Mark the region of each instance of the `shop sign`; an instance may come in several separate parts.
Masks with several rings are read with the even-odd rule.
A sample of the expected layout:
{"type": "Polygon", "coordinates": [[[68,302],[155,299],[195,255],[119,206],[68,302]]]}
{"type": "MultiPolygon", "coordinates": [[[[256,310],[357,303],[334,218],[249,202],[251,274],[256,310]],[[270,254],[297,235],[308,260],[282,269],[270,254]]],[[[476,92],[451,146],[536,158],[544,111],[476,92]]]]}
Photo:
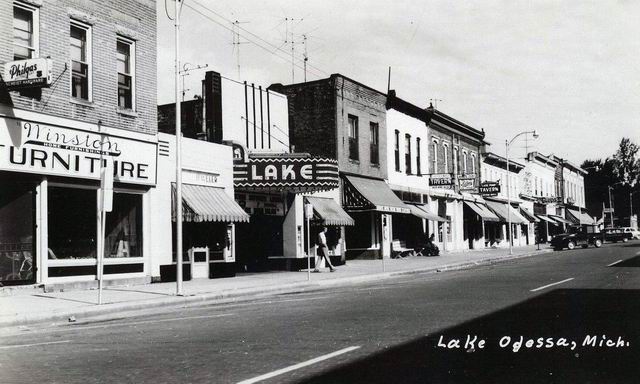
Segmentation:
{"type": "Polygon", "coordinates": [[[280,156],[276,157],[265,157],[255,158],[249,157],[246,162],[241,159],[234,159],[234,186],[239,187],[252,187],[264,189],[285,189],[324,190],[337,188],[339,184],[337,163],[334,159],[294,156],[280,156]]]}
{"type": "Polygon", "coordinates": [[[7,62],[4,66],[3,78],[7,88],[10,90],[15,89],[37,87],[45,87],[50,85],[52,81],[52,71],[53,65],[51,59],[41,58],[30,59],[7,62]]]}
{"type": "Polygon", "coordinates": [[[112,161],[114,182],[147,185],[156,185],[156,143],[143,141],[91,131],[78,130],[64,127],[52,126],[9,118],[0,119],[0,170],[60,176],[96,180],[101,180],[101,165],[106,166],[108,158],[112,161]]]}
{"type": "Polygon", "coordinates": [[[500,193],[501,190],[500,185],[498,182],[484,182],[480,184],[479,190],[480,194],[485,197],[489,197],[496,196],[500,193]]]}
{"type": "Polygon", "coordinates": [[[429,178],[429,186],[435,188],[452,189],[453,185],[453,179],[451,174],[447,173],[441,174],[431,174],[429,178]]]}
{"type": "Polygon", "coordinates": [[[216,187],[220,187],[220,174],[216,173],[191,170],[185,169],[183,167],[182,176],[182,183],[187,184],[198,185],[216,187]]]}
{"type": "Polygon", "coordinates": [[[536,201],[537,202],[543,204],[557,203],[560,202],[560,198],[558,197],[535,197],[536,201]]]}
{"type": "Polygon", "coordinates": [[[459,186],[459,190],[462,191],[476,191],[476,180],[478,180],[474,177],[462,177],[458,179],[459,186]]]}

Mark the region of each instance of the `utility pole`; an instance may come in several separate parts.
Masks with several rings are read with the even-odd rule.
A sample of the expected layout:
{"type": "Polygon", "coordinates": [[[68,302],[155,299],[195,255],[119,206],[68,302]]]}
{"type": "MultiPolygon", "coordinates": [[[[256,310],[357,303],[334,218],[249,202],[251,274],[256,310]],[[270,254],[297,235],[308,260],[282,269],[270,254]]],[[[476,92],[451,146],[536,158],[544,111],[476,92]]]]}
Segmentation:
{"type": "Polygon", "coordinates": [[[304,81],[306,84],[307,80],[307,63],[308,59],[307,44],[307,38],[306,34],[303,34],[303,41],[304,51],[303,55],[304,61],[304,81]]]}
{"type": "Polygon", "coordinates": [[[183,296],[183,269],[182,251],[183,247],[182,240],[182,222],[183,218],[182,205],[182,174],[181,165],[182,161],[181,156],[181,135],[182,137],[181,127],[180,78],[179,39],[181,2],[185,0],[175,0],[175,14],[174,18],[175,24],[175,122],[176,144],[176,216],[176,295],[183,296]]]}
{"type": "MultiPolygon", "coordinates": [[[[295,26],[292,22],[297,22],[296,25],[303,21],[303,18],[297,19],[286,17],[285,20],[286,24],[285,39],[284,44],[291,44],[291,61],[292,79],[292,83],[295,83],[295,44],[301,43],[295,40],[294,30],[295,26]]],[[[305,61],[305,73],[306,71],[306,59],[305,61]]]]}

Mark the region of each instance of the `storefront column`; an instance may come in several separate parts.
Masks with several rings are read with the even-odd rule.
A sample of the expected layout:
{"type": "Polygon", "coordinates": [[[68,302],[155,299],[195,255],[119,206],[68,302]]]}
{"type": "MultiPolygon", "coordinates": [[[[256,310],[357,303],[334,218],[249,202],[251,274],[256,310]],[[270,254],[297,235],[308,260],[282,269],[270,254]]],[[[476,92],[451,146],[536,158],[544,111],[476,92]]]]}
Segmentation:
{"type": "Polygon", "coordinates": [[[35,236],[36,236],[36,246],[34,254],[37,261],[36,264],[38,269],[38,273],[36,279],[36,283],[45,283],[48,278],[48,222],[47,218],[48,208],[48,180],[44,177],[41,182],[36,188],[36,220],[37,224],[35,236]]]}

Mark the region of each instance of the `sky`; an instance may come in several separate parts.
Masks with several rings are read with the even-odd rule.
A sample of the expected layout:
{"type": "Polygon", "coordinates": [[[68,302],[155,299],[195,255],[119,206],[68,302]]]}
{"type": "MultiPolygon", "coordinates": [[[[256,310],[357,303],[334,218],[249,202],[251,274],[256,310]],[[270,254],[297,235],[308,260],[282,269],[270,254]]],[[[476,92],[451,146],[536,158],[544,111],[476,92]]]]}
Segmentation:
{"type": "MultiPolygon", "coordinates": [[[[537,140],[527,139],[526,148],[581,163],[585,160],[613,156],[622,137],[629,137],[640,145],[640,22],[640,1],[472,1],[362,0],[341,1],[329,0],[245,0],[239,1],[185,0],[181,15],[180,60],[191,68],[203,64],[227,77],[263,85],[292,83],[291,44],[284,41],[294,42],[294,82],[301,82],[304,78],[302,57],[306,47],[308,59],[307,81],[323,78],[339,73],[384,92],[387,88],[389,66],[391,70],[390,84],[399,97],[424,108],[435,99],[439,110],[475,128],[485,130],[490,151],[504,155],[505,141],[524,131],[536,130],[540,136],[537,140]],[[233,21],[239,21],[240,44],[234,44],[233,21]],[[240,74],[237,66],[239,48],[240,74]]],[[[164,1],[172,18],[174,3],[170,0],[158,0],[158,103],[174,103],[174,23],[166,15],[164,1]]],[[[193,70],[185,78],[186,100],[199,93],[204,70],[193,70]]],[[[513,142],[511,153],[524,157],[525,140],[521,137],[513,142]]]]}

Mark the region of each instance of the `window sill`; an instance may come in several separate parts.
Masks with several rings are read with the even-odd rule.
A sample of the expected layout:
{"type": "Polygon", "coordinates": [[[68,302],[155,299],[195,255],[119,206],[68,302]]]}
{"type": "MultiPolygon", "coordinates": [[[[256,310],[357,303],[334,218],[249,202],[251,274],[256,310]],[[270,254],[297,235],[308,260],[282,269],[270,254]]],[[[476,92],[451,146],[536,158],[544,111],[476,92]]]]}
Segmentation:
{"type": "Polygon", "coordinates": [[[348,161],[353,164],[358,164],[359,166],[360,162],[359,160],[356,160],[349,158],[348,161]]]}
{"type": "Polygon", "coordinates": [[[124,116],[133,117],[138,117],[139,115],[135,110],[129,109],[118,108],[120,107],[117,108],[117,113],[124,116]]]}
{"type": "Polygon", "coordinates": [[[95,104],[91,101],[76,98],[72,98],[68,101],[73,104],[84,106],[84,107],[95,108],[95,104]]]}
{"type": "Polygon", "coordinates": [[[371,163],[370,166],[374,168],[380,168],[380,165],[377,163],[371,163]]]}

